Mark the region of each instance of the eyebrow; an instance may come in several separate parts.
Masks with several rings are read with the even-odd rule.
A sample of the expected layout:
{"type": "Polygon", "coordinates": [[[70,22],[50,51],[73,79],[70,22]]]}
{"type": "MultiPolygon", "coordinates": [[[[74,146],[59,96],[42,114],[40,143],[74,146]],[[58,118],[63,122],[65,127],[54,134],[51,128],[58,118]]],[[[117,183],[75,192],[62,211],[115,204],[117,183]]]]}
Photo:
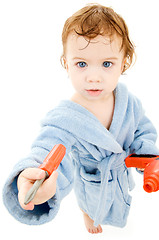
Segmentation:
{"type": "Polygon", "coordinates": [[[104,59],[108,60],[118,60],[118,58],[116,57],[109,57],[104,59]]]}
{"type": "Polygon", "coordinates": [[[71,59],[74,60],[78,60],[76,59],[85,60],[87,59],[79,57],[75,57],[71,59]]]}
{"type": "MultiPolygon", "coordinates": [[[[103,61],[110,60],[118,60],[118,58],[113,56],[114,57],[107,57],[102,59],[103,61]]],[[[74,60],[83,60],[87,61],[87,59],[79,57],[75,57],[71,59],[74,60]]]]}

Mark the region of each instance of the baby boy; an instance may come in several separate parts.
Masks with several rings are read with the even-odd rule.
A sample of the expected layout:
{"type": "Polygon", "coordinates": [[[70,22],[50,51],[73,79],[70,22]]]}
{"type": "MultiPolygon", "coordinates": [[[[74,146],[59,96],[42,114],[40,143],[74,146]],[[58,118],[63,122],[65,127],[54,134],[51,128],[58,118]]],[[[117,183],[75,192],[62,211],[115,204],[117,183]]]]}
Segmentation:
{"type": "Polygon", "coordinates": [[[24,159],[17,163],[6,183],[4,187],[3,195],[4,203],[12,215],[21,222],[28,224],[42,224],[53,219],[59,210],[61,200],[74,188],[79,206],[83,213],[85,223],[87,230],[91,233],[98,233],[102,232],[101,224],[109,224],[114,226],[123,227],[125,226],[131,203],[131,197],[128,191],[133,189],[134,183],[131,174],[131,170],[126,168],[124,160],[130,153],[143,154],[159,154],[159,150],[155,146],[156,136],[156,131],[149,119],[145,116],[140,101],[128,91],[125,85],[118,83],[120,75],[126,71],[132,64],[134,53],[134,47],[129,37],[128,29],[122,17],[109,8],[96,4],[92,4],[83,8],[67,19],[64,26],[62,35],[63,49],[63,54],[61,60],[66,70],[74,88],[75,92],[70,100],[63,101],[54,109],[48,113],[42,123],[42,129],[39,136],[32,145],[31,153],[24,159]],[[24,203],[25,196],[35,180],[43,178],[45,174],[44,171],[37,168],[54,145],[62,143],[67,149],[66,154],[57,171],[52,174],[43,184],[38,191],[34,199],[26,205],[24,203]]]}

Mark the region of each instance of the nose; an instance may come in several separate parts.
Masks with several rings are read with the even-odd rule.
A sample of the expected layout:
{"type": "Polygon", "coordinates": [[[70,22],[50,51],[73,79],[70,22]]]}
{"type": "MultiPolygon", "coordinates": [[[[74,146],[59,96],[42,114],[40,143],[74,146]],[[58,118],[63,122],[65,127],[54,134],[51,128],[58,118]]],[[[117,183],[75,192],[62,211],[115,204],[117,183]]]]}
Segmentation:
{"type": "Polygon", "coordinates": [[[98,83],[102,82],[102,78],[99,73],[97,69],[96,70],[94,69],[95,70],[92,69],[91,71],[87,72],[86,81],[89,83],[98,83]]]}
{"type": "Polygon", "coordinates": [[[90,77],[92,78],[87,78],[87,82],[92,83],[96,83],[94,82],[98,83],[102,82],[100,78],[90,77]]]}
{"type": "Polygon", "coordinates": [[[87,76],[86,81],[89,83],[98,83],[102,82],[102,78],[98,75],[94,75],[96,74],[87,76]]]}

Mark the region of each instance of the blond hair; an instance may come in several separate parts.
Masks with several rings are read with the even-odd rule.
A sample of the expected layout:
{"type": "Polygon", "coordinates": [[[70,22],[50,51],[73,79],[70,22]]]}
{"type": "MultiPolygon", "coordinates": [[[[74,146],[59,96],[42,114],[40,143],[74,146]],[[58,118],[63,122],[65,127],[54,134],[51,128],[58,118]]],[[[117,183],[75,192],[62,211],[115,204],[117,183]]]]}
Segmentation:
{"type": "Polygon", "coordinates": [[[128,28],[123,18],[112,9],[113,8],[103,6],[99,4],[89,4],[78,11],[68,18],[65,23],[63,29],[62,34],[63,54],[61,58],[65,57],[66,51],[66,46],[68,35],[72,32],[74,32],[80,36],[86,37],[89,41],[99,35],[106,35],[110,37],[111,40],[115,34],[122,39],[121,49],[124,49],[124,58],[126,59],[123,71],[124,72],[130,67],[133,61],[133,57],[135,54],[135,49],[134,44],[130,41],[128,28]]]}

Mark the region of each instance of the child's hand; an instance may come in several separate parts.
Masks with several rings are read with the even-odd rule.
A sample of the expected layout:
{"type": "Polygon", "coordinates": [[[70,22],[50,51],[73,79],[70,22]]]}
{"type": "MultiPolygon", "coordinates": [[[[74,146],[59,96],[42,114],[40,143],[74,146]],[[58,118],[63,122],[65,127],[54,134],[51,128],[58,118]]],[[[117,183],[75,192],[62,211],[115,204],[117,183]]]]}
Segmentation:
{"type": "Polygon", "coordinates": [[[138,168],[137,167],[138,171],[144,172],[145,169],[143,168],[138,168]]]}
{"type": "Polygon", "coordinates": [[[26,205],[24,203],[25,196],[28,191],[32,186],[37,179],[43,179],[41,178],[45,177],[45,171],[38,168],[28,168],[21,172],[21,173],[18,178],[18,182],[17,183],[19,192],[18,195],[19,202],[22,208],[26,210],[33,210],[35,205],[41,204],[45,202],[54,196],[56,192],[56,182],[58,175],[59,174],[55,171],[51,174],[49,178],[48,177],[40,187],[37,192],[34,198],[31,202],[26,205]]]}

